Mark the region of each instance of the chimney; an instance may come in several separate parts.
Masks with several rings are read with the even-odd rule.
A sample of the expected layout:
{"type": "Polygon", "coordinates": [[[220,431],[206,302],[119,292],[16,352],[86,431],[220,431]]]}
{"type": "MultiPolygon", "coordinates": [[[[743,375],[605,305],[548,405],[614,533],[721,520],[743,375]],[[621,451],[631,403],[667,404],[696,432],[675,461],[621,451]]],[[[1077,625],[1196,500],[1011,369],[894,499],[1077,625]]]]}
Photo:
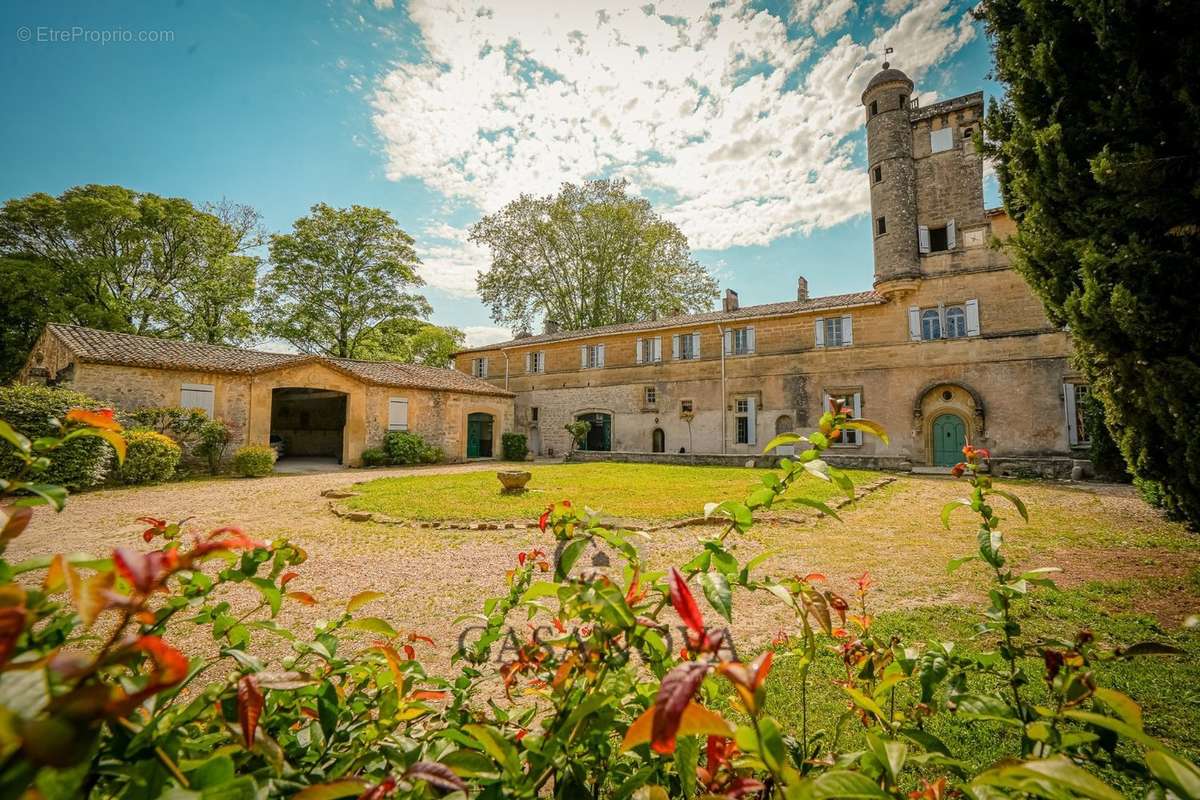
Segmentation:
{"type": "Polygon", "coordinates": [[[554,334],[560,332],[561,328],[560,323],[554,319],[547,318],[544,322],[544,327],[543,334],[554,334]]]}
{"type": "Polygon", "coordinates": [[[805,301],[809,299],[808,286],[807,279],[799,275],[797,283],[797,300],[801,302],[805,301]]]}
{"type": "Polygon", "coordinates": [[[727,289],[723,301],[723,310],[726,312],[736,311],[739,307],[738,296],[737,292],[731,289],[727,289]]]}

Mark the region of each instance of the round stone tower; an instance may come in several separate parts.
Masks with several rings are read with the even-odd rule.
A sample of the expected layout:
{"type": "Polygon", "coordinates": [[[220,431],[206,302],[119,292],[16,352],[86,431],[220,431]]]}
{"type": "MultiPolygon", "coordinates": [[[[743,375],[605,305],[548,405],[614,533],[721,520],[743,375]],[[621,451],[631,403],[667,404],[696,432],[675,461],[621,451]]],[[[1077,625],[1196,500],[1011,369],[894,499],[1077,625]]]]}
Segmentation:
{"type": "Polygon", "coordinates": [[[885,293],[902,288],[921,275],[918,250],[916,188],[909,106],[913,83],[903,72],[884,62],[882,70],[871,78],[862,95],[866,116],[868,163],[868,178],[871,188],[872,234],[874,238],[875,288],[885,293]]]}

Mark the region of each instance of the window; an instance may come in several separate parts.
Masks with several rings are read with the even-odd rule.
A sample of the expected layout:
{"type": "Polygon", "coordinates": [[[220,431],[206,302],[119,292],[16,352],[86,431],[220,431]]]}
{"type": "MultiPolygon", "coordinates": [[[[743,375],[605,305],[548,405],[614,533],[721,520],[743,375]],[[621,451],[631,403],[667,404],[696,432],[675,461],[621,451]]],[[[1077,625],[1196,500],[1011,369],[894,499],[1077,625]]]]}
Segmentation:
{"type": "Polygon", "coordinates": [[[753,327],[744,327],[724,331],[724,351],[726,355],[743,355],[753,353],[755,349],[755,332],[753,327]]]}
{"type": "MultiPolygon", "coordinates": [[[[861,390],[834,390],[832,394],[825,392],[823,396],[824,408],[828,409],[831,397],[837,399],[842,408],[850,408],[850,416],[854,419],[861,418],[861,390]]],[[[862,445],[862,436],[859,431],[843,428],[839,439],[833,442],[833,446],[850,447],[862,445]]]]}
{"type": "Polygon", "coordinates": [[[932,228],[925,226],[918,226],[918,238],[919,252],[924,255],[933,252],[942,252],[955,249],[957,245],[956,225],[954,220],[950,220],[944,227],[932,228]]]}
{"type": "Polygon", "coordinates": [[[878,101],[872,101],[869,106],[869,113],[870,117],[875,117],[878,113],[878,101]]]}
{"type": "Polygon", "coordinates": [[[824,318],[814,319],[815,346],[822,347],[847,346],[852,344],[852,320],[850,314],[838,317],[824,318]]]}
{"type": "Polygon", "coordinates": [[[214,385],[183,383],[181,389],[180,407],[185,408],[193,408],[203,410],[210,419],[214,417],[214,385]]]}
{"type": "Polygon", "coordinates": [[[882,166],[875,166],[872,171],[872,178],[874,183],[878,183],[882,181],[882,166]]]}
{"type": "Polygon", "coordinates": [[[657,398],[656,387],[652,386],[646,386],[644,389],[644,403],[646,407],[654,407],[657,403],[657,398]]]}
{"type": "Polygon", "coordinates": [[[937,153],[949,150],[953,147],[953,130],[950,128],[944,128],[931,131],[930,136],[930,148],[932,153],[937,153]]]}
{"type": "Polygon", "coordinates": [[[542,373],[545,369],[545,355],[543,351],[531,352],[526,354],[526,372],[531,373],[542,373]]]}
{"type": "Polygon", "coordinates": [[[756,444],[756,399],[751,397],[736,398],[734,402],[735,424],[735,444],[756,444]]]}
{"type": "Polygon", "coordinates": [[[690,334],[681,334],[673,336],[673,358],[680,360],[685,360],[698,359],[700,356],[700,333],[692,333],[690,334]]]}
{"type": "Polygon", "coordinates": [[[921,339],[927,341],[941,338],[941,324],[939,311],[936,309],[929,309],[921,312],[921,339]]]}
{"type": "Polygon", "coordinates": [[[475,377],[482,378],[486,378],[487,376],[488,358],[476,358],[472,360],[472,373],[475,377]]]}
{"type": "Polygon", "coordinates": [[[948,249],[947,231],[945,227],[935,228],[930,229],[930,248],[931,252],[940,252],[948,249]]]}
{"type": "Polygon", "coordinates": [[[899,104],[901,109],[905,109],[908,104],[908,96],[904,94],[899,95],[899,104]]]}
{"type": "Polygon", "coordinates": [[[967,336],[966,315],[962,306],[951,306],[946,309],[945,316],[945,329],[944,334],[946,338],[959,338],[967,336]]]}
{"type": "Polygon", "coordinates": [[[581,368],[585,369],[602,368],[605,366],[605,345],[600,344],[596,345],[585,345],[581,346],[581,368]]]}
{"type": "Polygon", "coordinates": [[[881,217],[876,218],[876,235],[882,235],[886,233],[886,222],[885,217],[881,216],[881,217]]]}
{"type": "Polygon", "coordinates": [[[530,407],[530,422],[539,422],[539,407],[530,407]]]}
{"type": "Polygon", "coordinates": [[[635,358],[637,364],[650,363],[659,363],[662,359],[661,345],[662,341],[661,337],[650,337],[636,339],[635,358]]]}
{"type": "Polygon", "coordinates": [[[408,400],[404,398],[392,397],[389,401],[388,431],[406,431],[408,428],[408,400]]]}
{"type": "Polygon", "coordinates": [[[690,414],[694,414],[694,405],[692,400],[681,400],[680,407],[680,411],[681,415],[690,414]]]}
{"type": "Polygon", "coordinates": [[[1064,400],[1065,404],[1068,438],[1070,446],[1085,446],[1090,444],[1086,423],[1087,398],[1090,392],[1090,387],[1084,384],[1064,383],[1064,400]]]}

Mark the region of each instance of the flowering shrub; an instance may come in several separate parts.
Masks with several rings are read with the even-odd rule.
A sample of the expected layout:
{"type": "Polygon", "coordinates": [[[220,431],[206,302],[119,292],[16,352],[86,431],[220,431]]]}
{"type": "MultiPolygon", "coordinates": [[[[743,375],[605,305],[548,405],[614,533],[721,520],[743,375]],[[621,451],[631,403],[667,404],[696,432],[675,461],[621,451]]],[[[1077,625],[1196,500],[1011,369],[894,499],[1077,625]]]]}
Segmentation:
{"type": "MultiPolygon", "coordinates": [[[[941,510],[946,526],[960,508],[976,516],[977,550],[950,565],[981,564],[993,580],[980,630],[993,649],[967,656],[946,643],[908,644],[876,631],[867,604],[872,582],[863,574],[851,599],[833,592],[822,574],[773,578],[760,572],[766,554],[740,563],[733,547],[763,510],[804,480],[829,480],[854,497],[850,478],[820,456],[848,428],[883,437],[879,427],[835,405],[808,436],[784,434],[767,445],[808,444],[742,500],[712,503],[705,513],[725,522],[689,561],[664,573],[650,571],[628,535],[602,524],[600,514],[561,501],[548,508],[538,523],[558,544],[554,558],[540,548],[518,554],[506,576],[506,590],[467,618],[478,632],[453,655],[459,674],[448,680],[428,676],[416,659],[430,639],[358,612],[385,599],[383,592],[361,592],[306,637],[273,622],[283,602],[314,603],[303,587],[305,552],[284,540],[260,544],[235,528],[188,537],[179,525],[144,517],[146,552],[122,546],[105,559],[57,556],[14,565],[0,559],[0,796],[17,797],[33,786],[42,797],[225,798],[293,797],[302,800],[425,798],[446,794],[484,798],[677,797],[888,798],[1121,798],[1099,775],[1122,772],[1159,798],[1200,796],[1200,771],[1146,733],[1138,705],[1120,692],[1098,685],[1093,668],[1100,661],[1174,652],[1151,642],[1105,651],[1084,631],[1042,641],[1027,640],[1010,610],[1014,601],[1048,582],[1049,569],[1017,573],[1007,565],[996,502],[1027,516],[1020,499],[993,485],[983,470],[988,453],[968,447],[957,471],[971,491],[941,510]],[[841,722],[865,731],[865,749],[841,751],[837,735],[811,730],[806,712],[800,730],[787,732],[765,710],[774,649],[740,662],[699,605],[696,589],[724,622],[732,619],[734,589],[771,594],[794,613],[792,657],[803,662],[802,709],[816,659],[838,659],[847,711],[841,722]],[[1009,760],[973,775],[923,723],[939,713],[1019,731],[1020,743],[1009,760]],[[211,637],[216,649],[190,659],[166,640],[190,627],[211,637]],[[1050,700],[1033,701],[1021,662],[1036,653],[1050,700]],[[274,663],[255,653],[263,634],[288,640],[292,654],[274,663]],[[617,556],[604,571],[579,568],[582,553],[598,546],[617,556]],[[241,587],[258,598],[247,610],[233,611],[229,592],[241,587]],[[669,613],[682,622],[682,646],[671,645],[669,613]],[[505,637],[509,620],[528,626],[523,642],[505,637]],[[494,670],[489,656],[499,647],[504,662],[494,670]],[[719,701],[728,686],[732,709],[719,701]]],[[[123,453],[118,426],[109,417],[73,411],[59,435],[31,442],[2,424],[0,434],[23,455],[23,470],[0,489],[17,500],[4,511],[0,546],[23,533],[36,504],[61,505],[66,493],[35,481],[54,452],[76,437],[103,437],[123,453]]],[[[822,502],[787,496],[837,518],[822,502]]]]}
{"type": "Polygon", "coordinates": [[[127,451],[124,459],[117,471],[121,482],[128,484],[146,484],[159,483],[170,480],[174,475],[182,454],[181,447],[168,436],[150,430],[134,430],[126,433],[127,451]]]}
{"type": "Polygon", "coordinates": [[[246,445],[235,451],[232,461],[232,469],[235,474],[242,477],[264,477],[272,474],[277,456],[276,452],[273,448],[263,445],[246,445]]]}

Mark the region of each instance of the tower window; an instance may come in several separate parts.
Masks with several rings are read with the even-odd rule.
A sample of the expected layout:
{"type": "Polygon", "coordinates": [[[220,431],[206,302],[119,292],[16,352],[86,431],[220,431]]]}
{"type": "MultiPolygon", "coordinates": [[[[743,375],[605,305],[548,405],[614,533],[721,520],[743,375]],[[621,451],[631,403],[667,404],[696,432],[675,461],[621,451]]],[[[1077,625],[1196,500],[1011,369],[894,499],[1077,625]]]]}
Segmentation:
{"type": "Polygon", "coordinates": [[[886,222],[885,217],[881,216],[881,217],[876,218],[876,235],[882,235],[886,233],[886,222]]]}
{"type": "Polygon", "coordinates": [[[899,97],[900,108],[905,109],[908,104],[908,96],[902,93],[899,97]]]}
{"type": "Polygon", "coordinates": [[[929,230],[930,240],[930,252],[936,252],[945,251],[949,249],[948,242],[948,232],[945,226],[940,228],[932,228],[929,230]]]}
{"type": "Polygon", "coordinates": [[[878,183],[882,181],[882,166],[875,166],[872,172],[873,180],[874,183],[878,183]]]}
{"type": "Polygon", "coordinates": [[[869,108],[869,113],[870,117],[875,117],[878,113],[878,101],[871,101],[869,108]]]}

